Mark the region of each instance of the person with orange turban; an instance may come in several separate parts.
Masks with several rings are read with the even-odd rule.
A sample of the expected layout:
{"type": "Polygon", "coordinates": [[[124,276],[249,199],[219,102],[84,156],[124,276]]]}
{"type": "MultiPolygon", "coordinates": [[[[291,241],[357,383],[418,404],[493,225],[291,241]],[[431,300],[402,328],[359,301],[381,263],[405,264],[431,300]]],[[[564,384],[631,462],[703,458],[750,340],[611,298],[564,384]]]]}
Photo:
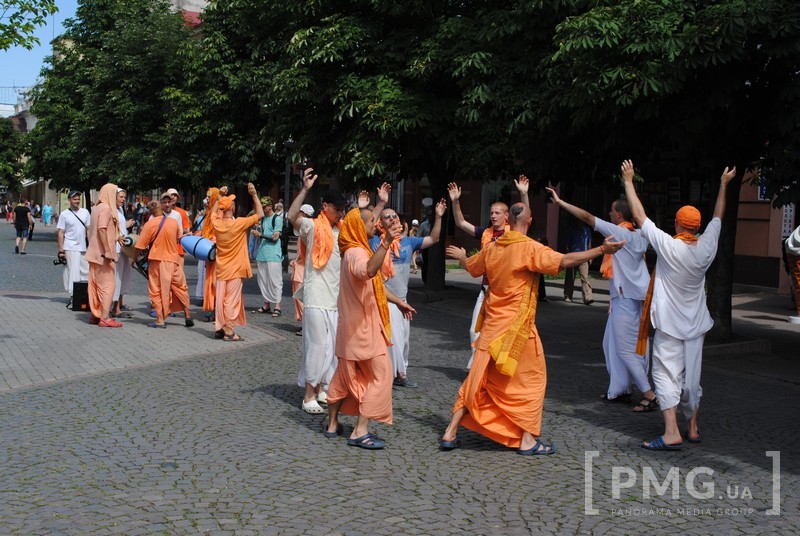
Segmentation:
{"type": "MultiPolygon", "coordinates": [[[[509,229],[508,220],[508,204],[498,201],[491,204],[489,216],[491,227],[484,227],[476,226],[465,220],[460,205],[461,188],[454,182],[448,184],[448,192],[453,208],[454,221],[457,227],[470,236],[480,239],[482,249],[499,238],[509,229]]],[[[475,354],[475,344],[480,334],[476,329],[476,323],[488,288],[488,279],[484,276],[481,285],[481,289],[475,303],[469,332],[471,349],[471,354],[466,367],[468,370],[472,365],[475,354]]],[[[523,174],[515,181],[515,185],[520,194],[521,202],[527,206],[530,206],[528,197],[529,181],[523,174]]]]}
{"type": "Polygon", "coordinates": [[[441,450],[451,450],[458,447],[457,431],[461,425],[508,447],[517,448],[520,455],[549,455],[555,452],[555,446],[540,441],[543,405],[547,380],[545,357],[535,322],[539,278],[544,274],[556,275],[564,268],[576,266],[603,254],[612,254],[620,249],[625,243],[606,240],[602,246],[585,251],[561,254],[526,236],[532,220],[530,208],[523,203],[516,203],[510,209],[510,229],[494,242],[467,259],[465,249],[452,245],[447,248],[447,256],[456,259],[474,277],[486,274],[490,283],[477,323],[479,333],[473,365],[459,390],[449,423],[439,443],[441,450]]]}
{"type": "Polygon", "coordinates": [[[633,184],[634,170],[632,161],[626,159],[621,167],[626,194],[635,222],[658,255],[655,269],[643,308],[637,351],[640,355],[645,352],[648,331],[651,324],[655,329],[653,344],[653,379],[664,421],[665,432],[661,436],[641,443],[641,447],[651,450],[677,450],[683,447],[683,439],[676,420],[678,405],[687,422],[686,439],[692,443],[699,443],[698,416],[702,390],[700,386],[703,340],[713,323],[706,304],[705,287],[705,273],[715,258],[726,202],[727,186],[736,177],[736,168],[725,168],[720,179],[720,186],[712,219],[700,237],[701,215],[697,208],[687,205],[678,210],[675,219],[676,235],[672,236],[659,229],[647,216],[633,184]]]}
{"type": "Polygon", "coordinates": [[[642,309],[650,279],[644,256],[649,244],[640,231],[634,228],[631,211],[626,199],[618,199],[612,202],[608,222],[561,199],[555,189],[547,187],[546,191],[551,195],[552,202],[604,236],[627,242],[617,254],[604,256],[601,273],[610,280],[609,288],[610,298],[609,312],[603,340],[603,347],[609,379],[608,387],[601,399],[608,402],[628,402],[631,397],[631,388],[634,384],[643,397],[633,409],[634,412],[648,412],[658,409],[657,399],[648,378],[649,364],[648,357],[635,353],[642,309]]]}
{"type": "Polygon", "coordinates": [[[119,235],[119,225],[117,207],[117,185],[108,182],[99,191],[97,204],[93,207],[92,218],[92,223],[88,228],[89,233],[88,238],[89,244],[84,257],[89,264],[89,282],[88,286],[89,304],[91,312],[90,323],[97,324],[103,327],[119,328],[123,324],[110,317],[116,280],[116,266],[119,256],[116,248],[119,235]]]}
{"type": "Polygon", "coordinates": [[[303,301],[304,309],[302,324],[302,362],[298,377],[298,385],[305,388],[301,409],[310,414],[324,414],[324,409],[319,405],[327,402],[326,388],[332,377],[336,367],[336,358],[334,349],[338,319],[339,273],[340,269],[339,234],[339,225],[346,202],[342,194],[330,189],[322,198],[322,208],[316,218],[301,217],[299,213],[307,195],[318,178],[311,167],[304,171],[303,187],[291,204],[287,216],[300,240],[306,244],[306,261],[303,284],[293,296],[303,301]]]}
{"type": "Polygon", "coordinates": [[[357,416],[357,422],[348,440],[348,445],[369,449],[382,449],[385,445],[384,441],[368,430],[370,419],[392,424],[392,364],[387,351],[391,338],[391,329],[387,299],[394,303],[408,319],[415,310],[384,287],[381,267],[394,238],[401,235],[402,227],[397,220],[386,230],[378,250],[373,253],[367,240],[374,235],[376,225],[374,211],[366,208],[352,208],[344,218],[338,238],[339,249],[341,253],[340,290],[337,303],[339,312],[335,348],[338,364],[328,389],[328,405],[329,421],[324,435],[332,439],[342,434],[342,427],[339,422],[339,413],[357,416]]]}
{"type": "Polygon", "coordinates": [[[250,216],[235,218],[235,195],[226,195],[227,189],[220,190],[221,195],[217,203],[218,211],[211,211],[210,217],[216,238],[217,249],[216,262],[215,323],[216,337],[221,337],[226,343],[245,340],[233,331],[236,325],[246,325],[246,319],[243,298],[243,279],[253,277],[248,254],[247,243],[250,228],[258,223],[264,215],[257,191],[252,183],[248,183],[247,188],[256,212],[250,216]]]}

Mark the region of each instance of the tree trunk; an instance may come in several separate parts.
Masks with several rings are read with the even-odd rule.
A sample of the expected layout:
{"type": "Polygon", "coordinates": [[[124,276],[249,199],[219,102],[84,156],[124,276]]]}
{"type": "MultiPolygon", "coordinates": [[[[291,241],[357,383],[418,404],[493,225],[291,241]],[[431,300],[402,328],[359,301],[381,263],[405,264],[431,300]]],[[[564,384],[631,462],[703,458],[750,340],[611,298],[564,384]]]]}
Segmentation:
{"type": "MultiPolygon", "coordinates": [[[[738,208],[741,185],[741,179],[736,179],[730,183],[727,193],[726,208],[723,220],[716,258],[706,275],[707,297],[707,304],[715,325],[707,335],[707,340],[714,342],[729,342],[732,337],[732,295],[738,208]]],[[[715,202],[718,189],[718,185],[711,202],[715,202]]]]}
{"type": "MultiPolygon", "coordinates": [[[[447,228],[446,224],[448,215],[446,213],[442,222],[439,242],[431,247],[427,249],[429,266],[427,267],[426,286],[427,293],[440,292],[445,291],[445,279],[446,269],[445,246],[447,235],[447,228]]],[[[449,200],[447,192],[447,169],[445,165],[437,165],[436,169],[431,173],[427,174],[432,188],[433,210],[438,200],[444,198],[449,200]]],[[[432,217],[435,218],[435,211],[432,217]]],[[[451,211],[453,207],[448,207],[451,211]]]]}

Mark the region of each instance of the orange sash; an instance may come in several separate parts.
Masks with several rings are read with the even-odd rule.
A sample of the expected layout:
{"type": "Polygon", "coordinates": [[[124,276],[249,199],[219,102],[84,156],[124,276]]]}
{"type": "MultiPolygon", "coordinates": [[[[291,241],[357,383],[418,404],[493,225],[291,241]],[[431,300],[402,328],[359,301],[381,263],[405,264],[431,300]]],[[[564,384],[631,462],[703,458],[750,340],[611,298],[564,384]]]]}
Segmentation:
{"type": "MultiPolygon", "coordinates": [[[[341,257],[349,248],[358,247],[367,250],[370,259],[374,254],[369,245],[364,224],[360,212],[360,208],[352,208],[342,221],[338,240],[341,257]]],[[[372,279],[373,288],[383,327],[383,334],[386,344],[391,346],[391,329],[389,311],[382,275],[379,271],[372,279]]]]}
{"type": "MultiPolygon", "coordinates": [[[[603,277],[609,279],[613,278],[613,265],[612,261],[613,255],[605,254],[601,263],[600,272],[603,277]]],[[[628,221],[624,221],[618,225],[630,231],[634,231],[634,227],[632,223],[628,221]]]]}
{"type": "MultiPolygon", "coordinates": [[[[643,306],[636,346],[635,351],[637,355],[645,356],[647,349],[647,344],[650,326],[650,309],[652,301],[655,277],[655,268],[651,274],[651,279],[643,306]]],[[[698,236],[690,233],[680,233],[672,237],[676,239],[689,243],[698,241],[698,236]]]]}
{"type": "Polygon", "coordinates": [[[215,242],[215,235],[212,224],[211,212],[218,199],[220,192],[218,188],[210,188],[209,190],[208,203],[200,234],[203,237],[215,242]]]}
{"type": "Polygon", "coordinates": [[[332,253],[334,244],[333,241],[333,232],[330,222],[324,213],[320,213],[315,219],[313,243],[311,251],[312,265],[315,269],[320,270],[325,267],[332,253]]]}

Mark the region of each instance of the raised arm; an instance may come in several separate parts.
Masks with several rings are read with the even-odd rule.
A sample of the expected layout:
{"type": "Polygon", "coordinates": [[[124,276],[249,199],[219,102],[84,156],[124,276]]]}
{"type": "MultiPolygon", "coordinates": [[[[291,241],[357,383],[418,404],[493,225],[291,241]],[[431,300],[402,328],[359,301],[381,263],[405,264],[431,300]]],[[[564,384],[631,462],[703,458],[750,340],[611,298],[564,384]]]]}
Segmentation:
{"type": "Polygon", "coordinates": [[[611,242],[612,236],[606,238],[604,242],[601,246],[584,251],[574,252],[563,255],[561,263],[561,268],[569,268],[577,266],[585,262],[590,261],[596,257],[606,254],[614,254],[626,243],[625,241],[617,242],[611,242]]]}
{"type": "Polygon", "coordinates": [[[474,236],[475,232],[475,226],[464,219],[463,214],[460,207],[459,200],[461,193],[461,189],[456,183],[452,182],[448,184],[448,194],[451,200],[455,222],[457,227],[471,236],[474,236]]]}
{"type": "Polygon", "coordinates": [[[300,226],[302,222],[302,218],[298,218],[298,215],[307,195],[308,191],[312,188],[319,176],[313,173],[313,168],[308,168],[304,171],[303,180],[303,187],[296,197],[293,201],[286,214],[294,229],[299,230],[300,226]]]}
{"type": "Polygon", "coordinates": [[[638,197],[633,183],[634,173],[634,168],[631,160],[624,160],[621,167],[622,175],[622,179],[624,186],[628,203],[635,221],[640,229],[643,225],[647,217],[645,211],[641,202],[638,197]]]}
{"type": "Polygon", "coordinates": [[[253,201],[255,208],[255,213],[258,217],[260,221],[264,216],[263,208],[260,201],[257,191],[253,183],[248,183],[247,186],[248,193],[251,197],[253,201]]]}
{"type": "Polygon", "coordinates": [[[377,202],[373,210],[373,213],[377,221],[378,220],[382,211],[388,203],[390,198],[391,186],[389,183],[384,182],[381,187],[377,189],[377,202]]]}
{"type": "Polygon", "coordinates": [[[528,178],[524,175],[520,175],[518,179],[515,180],[515,185],[520,194],[521,202],[530,208],[529,198],[528,194],[529,188],[529,182],[528,178]]]}
{"type": "Polygon", "coordinates": [[[736,177],[736,166],[730,169],[726,167],[723,172],[720,179],[720,187],[716,201],[713,216],[722,220],[724,216],[726,205],[727,185],[736,177]]]}
{"type": "Polygon", "coordinates": [[[553,188],[547,187],[544,189],[551,194],[553,203],[562,208],[572,215],[593,228],[594,228],[596,219],[595,216],[585,210],[570,204],[561,199],[553,188]]]}
{"type": "Polygon", "coordinates": [[[437,204],[435,208],[435,220],[430,235],[423,238],[421,249],[424,249],[432,246],[438,242],[440,237],[442,217],[446,211],[447,207],[445,199],[441,199],[437,204]]]}

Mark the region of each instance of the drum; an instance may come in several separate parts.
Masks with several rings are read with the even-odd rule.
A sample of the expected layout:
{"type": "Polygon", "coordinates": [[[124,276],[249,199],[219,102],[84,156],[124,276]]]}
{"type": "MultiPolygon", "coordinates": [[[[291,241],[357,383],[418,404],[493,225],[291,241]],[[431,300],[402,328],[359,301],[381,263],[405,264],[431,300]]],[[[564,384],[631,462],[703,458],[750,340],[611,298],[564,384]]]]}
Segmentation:
{"type": "Polygon", "coordinates": [[[180,238],[180,243],[184,250],[199,260],[208,261],[214,261],[216,258],[216,245],[210,240],[200,236],[187,235],[180,238]]]}
{"type": "Polygon", "coordinates": [[[141,252],[135,248],[136,241],[138,241],[139,235],[135,234],[130,234],[125,237],[122,244],[120,248],[124,255],[131,259],[136,259],[141,252]]]}

